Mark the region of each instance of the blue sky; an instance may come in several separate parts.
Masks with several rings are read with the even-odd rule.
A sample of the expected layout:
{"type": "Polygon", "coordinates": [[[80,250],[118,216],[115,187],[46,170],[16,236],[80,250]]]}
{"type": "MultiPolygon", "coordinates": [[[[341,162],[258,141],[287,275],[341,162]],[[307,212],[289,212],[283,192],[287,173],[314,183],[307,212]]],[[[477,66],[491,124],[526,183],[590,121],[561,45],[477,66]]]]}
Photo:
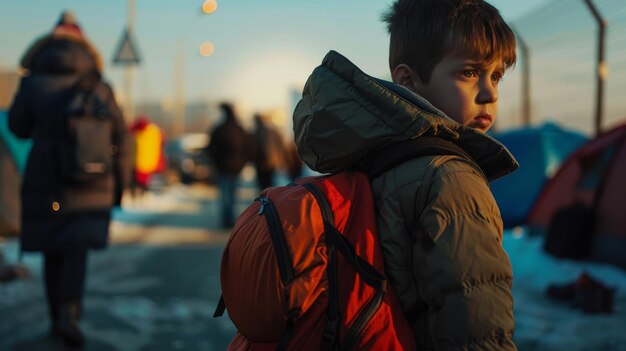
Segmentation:
{"type": "MultiPolygon", "coordinates": [[[[135,101],[152,101],[171,102],[175,97],[175,78],[177,74],[183,76],[185,100],[209,100],[232,99],[253,109],[289,108],[289,88],[301,88],[312,69],[319,64],[327,50],[334,49],[345,55],[369,74],[387,78],[387,36],[384,26],[378,18],[393,0],[329,0],[307,1],[281,0],[257,1],[217,0],[219,6],[216,12],[210,15],[202,14],[200,10],[203,0],[136,0],[135,34],[143,60],[135,73],[134,92],[135,101]],[[201,57],[198,52],[200,44],[206,41],[214,43],[215,51],[211,57],[201,57]]],[[[37,37],[48,32],[64,9],[74,11],[84,31],[99,49],[106,62],[105,75],[118,90],[122,90],[124,79],[123,69],[110,63],[126,22],[127,0],[96,1],[92,0],[0,0],[0,66],[13,70],[27,46],[37,37]]],[[[549,0],[491,0],[508,20],[515,20],[545,3],[549,0]]]]}

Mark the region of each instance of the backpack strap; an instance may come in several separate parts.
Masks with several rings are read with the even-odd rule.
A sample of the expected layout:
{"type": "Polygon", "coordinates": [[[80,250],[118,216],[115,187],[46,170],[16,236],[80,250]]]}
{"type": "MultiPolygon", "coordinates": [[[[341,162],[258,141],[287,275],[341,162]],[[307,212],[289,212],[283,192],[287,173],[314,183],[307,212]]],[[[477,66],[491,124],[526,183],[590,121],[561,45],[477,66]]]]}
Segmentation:
{"type": "Polygon", "coordinates": [[[72,97],[68,106],[66,113],[71,116],[79,114],[93,114],[102,117],[109,113],[105,100],[104,102],[99,95],[106,96],[107,92],[100,76],[97,72],[88,72],[80,75],[72,90],[72,97]]]}
{"type": "Polygon", "coordinates": [[[397,165],[419,157],[437,155],[455,155],[463,158],[475,164],[479,170],[478,164],[464,149],[452,142],[442,138],[430,136],[420,136],[420,137],[397,143],[370,155],[368,158],[361,162],[359,167],[361,171],[367,173],[371,180],[376,178],[397,165]]]}
{"type": "Polygon", "coordinates": [[[223,298],[223,294],[221,294],[219,299],[218,304],[214,312],[213,317],[214,318],[222,317],[226,309],[225,303],[223,298]]]}
{"type": "Polygon", "coordinates": [[[287,316],[286,328],[282,338],[277,345],[275,351],[286,351],[289,343],[293,337],[295,329],[295,320],[299,314],[299,310],[292,310],[287,316]]]}
{"type": "Polygon", "coordinates": [[[322,350],[336,350],[340,348],[338,337],[341,318],[338,305],[338,293],[336,252],[339,251],[345,259],[359,275],[364,282],[374,288],[376,292],[368,301],[359,313],[351,327],[346,331],[346,339],[341,350],[351,350],[365,326],[373,316],[380,306],[384,297],[387,287],[386,278],[374,267],[358,255],[352,243],[335,228],[331,206],[321,190],[311,183],[306,183],[302,185],[313,194],[321,210],[324,223],[324,228],[328,250],[329,262],[327,266],[327,272],[329,288],[329,302],[326,325],[322,342],[322,350]]]}
{"type": "Polygon", "coordinates": [[[328,350],[330,351],[338,349],[338,339],[341,317],[339,311],[338,295],[336,247],[333,240],[329,240],[330,234],[334,228],[334,218],[332,210],[325,197],[319,189],[309,182],[302,185],[313,194],[320,208],[324,224],[324,232],[327,238],[326,242],[328,261],[326,270],[328,282],[329,298],[326,321],[322,343],[322,350],[328,350]]]}

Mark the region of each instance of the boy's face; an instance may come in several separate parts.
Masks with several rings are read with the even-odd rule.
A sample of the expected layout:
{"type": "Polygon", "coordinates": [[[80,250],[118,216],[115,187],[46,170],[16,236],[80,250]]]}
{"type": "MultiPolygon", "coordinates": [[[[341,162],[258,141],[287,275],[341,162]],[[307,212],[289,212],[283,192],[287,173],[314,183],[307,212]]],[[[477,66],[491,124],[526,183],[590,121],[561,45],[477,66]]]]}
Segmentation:
{"type": "Polygon", "coordinates": [[[425,98],[435,106],[460,124],[485,132],[493,125],[497,116],[498,108],[498,84],[505,72],[504,63],[499,59],[489,62],[461,55],[448,54],[439,61],[434,68],[429,83],[423,83],[417,74],[405,65],[398,66],[394,72],[394,81],[405,86],[419,95],[425,98]],[[397,76],[396,71],[402,66],[410,71],[410,80],[407,76],[403,81],[401,71],[397,76]]]}

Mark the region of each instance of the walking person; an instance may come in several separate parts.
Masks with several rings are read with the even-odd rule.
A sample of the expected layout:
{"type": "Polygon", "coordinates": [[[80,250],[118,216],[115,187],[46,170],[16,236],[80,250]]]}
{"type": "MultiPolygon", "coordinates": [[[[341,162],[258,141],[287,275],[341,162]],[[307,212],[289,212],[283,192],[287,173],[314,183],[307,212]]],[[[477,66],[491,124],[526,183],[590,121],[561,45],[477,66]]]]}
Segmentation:
{"type": "Polygon", "coordinates": [[[210,133],[210,142],[208,146],[208,152],[216,168],[220,193],[221,211],[221,226],[224,228],[229,228],[233,226],[235,219],[235,211],[234,207],[236,202],[235,194],[238,184],[239,175],[245,165],[250,159],[251,147],[250,143],[251,137],[240,124],[239,119],[235,114],[233,105],[225,102],[219,105],[220,109],[222,122],[214,129],[210,133]]]}
{"type": "Polygon", "coordinates": [[[336,52],[330,52],[310,76],[294,114],[294,131],[299,152],[305,163],[315,171],[326,173],[365,169],[385,159],[385,149],[391,147],[399,153],[398,143],[404,143],[407,152],[414,146],[461,148],[467,155],[462,157],[445,153],[408,158],[371,180],[372,189],[378,212],[377,220],[386,273],[412,328],[418,350],[515,350],[511,264],[502,246],[503,225],[497,205],[489,189],[489,181],[515,171],[517,163],[505,147],[484,133],[495,123],[498,111],[498,84],[504,74],[516,61],[516,47],[514,34],[495,8],[483,0],[396,0],[384,16],[390,35],[389,62],[393,83],[380,80],[365,74],[347,59],[336,52]]]}
{"type": "Polygon", "coordinates": [[[152,177],[165,169],[165,159],[163,149],[165,140],[164,133],[159,126],[153,122],[146,116],[139,116],[135,122],[130,126],[130,134],[132,137],[133,161],[132,163],[133,175],[131,183],[131,193],[133,201],[140,203],[143,198],[150,189],[150,182],[152,177]]]}
{"type": "Polygon", "coordinates": [[[111,207],[120,204],[122,191],[129,184],[130,174],[127,162],[127,129],[110,87],[101,80],[102,60],[96,49],[86,38],[71,12],[64,12],[52,32],[35,41],[22,57],[21,66],[27,73],[22,80],[9,112],[9,128],[19,138],[33,138],[33,145],[29,155],[22,185],[22,232],[20,237],[21,251],[26,252],[42,252],[45,287],[51,326],[51,337],[62,342],[67,346],[81,348],[84,344],[84,337],[79,325],[87,270],[88,249],[103,249],[107,246],[111,207]]]}
{"type": "Polygon", "coordinates": [[[257,181],[260,191],[273,185],[274,176],[277,170],[286,166],[286,149],[281,135],[273,124],[270,117],[259,114],[254,115],[255,130],[253,134],[255,143],[254,148],[254,155],[253,159],[256,171],[257,181]]]}

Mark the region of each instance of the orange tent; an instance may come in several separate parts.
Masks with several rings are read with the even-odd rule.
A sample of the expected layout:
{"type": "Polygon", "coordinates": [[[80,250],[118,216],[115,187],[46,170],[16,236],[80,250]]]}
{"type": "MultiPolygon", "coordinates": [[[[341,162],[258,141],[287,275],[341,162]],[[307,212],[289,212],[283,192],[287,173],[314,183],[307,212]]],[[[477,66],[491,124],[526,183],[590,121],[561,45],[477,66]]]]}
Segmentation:
{"type": "MultiPolygon", "coordinates": [[[[546,184],[530,212],[527,222],[532,232],[547,232],[555,215],[561,210],[575,205],[585,207],[593,217],[588,231],[584,235],[589,244],[585,253],[587,258],[611,263],[626,268],[626,212],[625,208],[626,194],[626,123],[600,135],[582,146],[565,161],[555,175],[546,184]]],[[[564,246],[568,238],[559,238],[564,246]]],[[[580,221],[575,217],[572,221],[580,221]]]]}

